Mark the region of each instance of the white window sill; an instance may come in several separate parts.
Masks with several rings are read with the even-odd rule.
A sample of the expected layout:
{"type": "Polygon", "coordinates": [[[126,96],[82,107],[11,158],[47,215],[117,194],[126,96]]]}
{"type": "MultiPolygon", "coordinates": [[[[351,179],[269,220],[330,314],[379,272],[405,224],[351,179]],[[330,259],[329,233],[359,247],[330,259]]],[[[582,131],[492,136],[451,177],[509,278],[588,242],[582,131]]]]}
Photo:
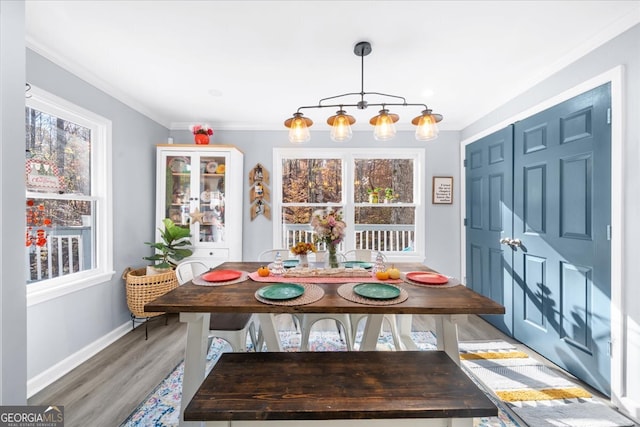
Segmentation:
{"type": "Polygon", "coordinates": [[[35,305],[52,300],[56,298],[88,288],[92,286],[110,281],[115,273],[115,271],[103,272],[105,271],[92,271],[72,277],[64,277],[27,285],[27,307],[35,305]]]}

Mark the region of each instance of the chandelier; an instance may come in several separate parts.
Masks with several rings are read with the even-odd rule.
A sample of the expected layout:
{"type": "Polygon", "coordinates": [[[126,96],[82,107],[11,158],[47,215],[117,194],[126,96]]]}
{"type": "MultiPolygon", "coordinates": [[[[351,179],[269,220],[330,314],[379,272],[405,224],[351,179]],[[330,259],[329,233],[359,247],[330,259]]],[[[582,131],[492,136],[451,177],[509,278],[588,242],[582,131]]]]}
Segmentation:
{"type": "Polygon", "coordinates": [[[369,42],[361,41],[354,46],[354,53],[361,58],[361,91],[342,94],[320,99],[317,105],[299,107],[292,117],[286,120],[283,124],[289,129],[289,140],[293,143],[300,143],[310,141],[309,127],[313,124],[312,120],[304,116],[301,110],[316,108],[338,108],[336,114],[328,118],[327,122],[331,127],[330,137],[334,141],[338,142],[351,140],[352,134],[351,125],[355,123],[355,118],[347,114],[343,107],[354,107],[363,110],[370,106],[381,107],[377,115],[370,119],[369,123],[374,126],[374,139],[381,141],[392,139],[396,133],[395,124],[399,119],[398,114],[390,113],[388,107],[422,107],[423,110],[420,115],[414,118],[411,123],[417,127],[415,135],[417,140],[424,141],[435,139],[438,135],[437,123],[443,119],[442,115],[433,113],[425,104],[408,103],[404,97],[376,92],[364,92],[364,57],[371,53],[371,46],[369,42]],[[374,95],[390,99],[390,102],[369,103],[365,99],[365,95],[374,95]],[[337,99],[350,96],[359,96],[360,100],[356,103],[338,103],[337,99]]]}

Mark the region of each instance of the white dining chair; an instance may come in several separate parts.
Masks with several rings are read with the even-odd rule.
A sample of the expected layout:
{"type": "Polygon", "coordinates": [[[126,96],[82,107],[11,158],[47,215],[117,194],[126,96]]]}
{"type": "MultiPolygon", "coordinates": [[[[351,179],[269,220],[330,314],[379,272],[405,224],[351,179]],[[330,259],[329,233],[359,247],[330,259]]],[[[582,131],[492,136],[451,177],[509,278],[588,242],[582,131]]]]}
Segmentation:
{"type": "MultiPolygon", "coordinates": [[[[225,340],[230,344],[233,352],[247,351],[247,335],[250,338],[254,351],[260,351],[262,346],[262,341],[259,322],[256,316],[250,313],[219,313],[211,312],[210,317],[208,339],[215,337],[225,340]]],[[[176,275],[180,285],[184,284],[209,270],[209,267],[204,263],[200,261],[185,261],[176,266],[176,275]]]]}
{"type": "Polygon", "coordinates": [[[277,254],[279,252],[283,260],[289,259],[290,255],[290,249],[270,249],[264,251],[260,253],[258,257],[258,261],[262,261],[270,263],[274,261],[277,254]]]}

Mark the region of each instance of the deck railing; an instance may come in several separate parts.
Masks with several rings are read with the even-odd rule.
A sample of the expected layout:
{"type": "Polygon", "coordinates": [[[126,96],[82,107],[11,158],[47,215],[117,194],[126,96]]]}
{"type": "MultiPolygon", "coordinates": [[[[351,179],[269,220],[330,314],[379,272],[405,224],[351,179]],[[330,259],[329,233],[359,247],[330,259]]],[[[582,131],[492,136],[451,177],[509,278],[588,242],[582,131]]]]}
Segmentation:
{"type": "MultiPolygon", "coordinates": [[[[369,249],[375,251],[393,252],[408,251],[413,251],[413,244],[415,240],[415,226],[411,224],[405,225],[363,224],[359,224],[355,226],[355,249],[369,249]]],[[[299,242],[313,242],[314,233],[310,225],[304,224],[285,224],[284,229],[285,247],[290,247],[299,242]]],[[[326,249],[323,244],[317,249],[326,249]]]]}
{"type": "Polygon", "coordinates": [[[35,282],[71,274],[84,270],[86,266],[91,264],[90,257],[90,247],[85,246],[91,238],[87,235],[86,237],[90,239],[85,242],[85,235],[90,232],[88,227],[73,227],[76,229],[62,230],[56,230],[55,234],[50,232],[47,236],[47,241],[46,245],[42,247],[36,246],[29,248],[26,252],[27,260],[27,282],[35,282]]]}

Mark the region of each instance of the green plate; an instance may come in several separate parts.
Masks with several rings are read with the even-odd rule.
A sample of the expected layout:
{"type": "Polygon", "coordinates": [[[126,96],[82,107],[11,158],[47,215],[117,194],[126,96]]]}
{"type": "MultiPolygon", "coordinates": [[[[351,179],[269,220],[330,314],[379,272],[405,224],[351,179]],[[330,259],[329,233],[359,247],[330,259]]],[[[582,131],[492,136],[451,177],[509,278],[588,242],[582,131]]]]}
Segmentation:
{"type": "Polygon", "coordinates": [[[344,267],[346,268],[361,267],[359,268],[369,269],[373,267],[373,263],[369,262],[361,261],[347,261],[345,262],[344,263],[344,267]]]}
{"type": "Polygon", "coordinates": [[[292,299],[298,297],[304,293],[304,287],[300,285],[291,283],[282,283],[270,285],[263,287],[258,290],[258,295],[263,298],[271,300],[283,300],[292,299]]]}
{"type": "Polygon", "coordinates": [[[354,293],[360,296],[372,299],[384,300],[396,298],[400,295],[400,289],[394,286],[389,285],[380,283],[363,283],[356,285],[353,289],[354,293]]]}

